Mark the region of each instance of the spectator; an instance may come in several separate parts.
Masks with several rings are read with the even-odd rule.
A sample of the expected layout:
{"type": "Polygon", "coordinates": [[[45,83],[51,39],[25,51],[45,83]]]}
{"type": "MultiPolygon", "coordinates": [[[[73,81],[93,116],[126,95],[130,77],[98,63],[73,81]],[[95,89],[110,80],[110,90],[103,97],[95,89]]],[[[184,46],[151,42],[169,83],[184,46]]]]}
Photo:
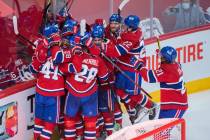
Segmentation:
{"type": "Polygon", "coordinates": [[[174,28],[175,30],[187,28],[198,26],[204,24],[205,22],[204,12],[203,12],[201,7],[197,5],[196,6],[195,0],[181,0],[181,2],[176,5],[177,6],[171,7],[171,6],[166,9],[164,13],[167,15],[171,16],[175,16],[176,18],[176,23],[174,28]]]}
{"type": "Polygon", "coordinates": [[[204,13],[206,21],[208,23],[210,23],[210,7],[208,7],[205,14],[204,13]]]}

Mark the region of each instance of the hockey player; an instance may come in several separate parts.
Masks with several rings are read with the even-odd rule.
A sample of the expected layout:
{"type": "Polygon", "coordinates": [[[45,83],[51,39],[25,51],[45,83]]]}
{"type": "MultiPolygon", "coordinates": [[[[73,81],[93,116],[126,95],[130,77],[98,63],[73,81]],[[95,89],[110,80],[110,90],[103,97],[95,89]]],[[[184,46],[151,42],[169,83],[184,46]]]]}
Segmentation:
{"type": "Polygon", "coordinates": [[[58,13],[56,16],[56,20],[59,25],[60,29],[62,29],[64,24],[66,20],[72,19],[72,18],[71,14],[68,13],[67,8],[65,5],[58,13]]]}
{"type": "Polygon", "coordinates": [[[59,33],[58,26],[54,25],[49,25],[44,28],[44,37],[37,41],[37,47],[30,66],[30,71],[38,76],[37,77],[36,91],[35,100],[35,114],[34,139],[36,140],[40,137],[40,140],[47,140],[51,139],[52,133],[57,123],[59,118],[60,104],[60,96],[64,95],[64,78],[58,70],[58,64],[62,62],[63,57],[62,52],[60,49],[60,43],[61,39],[59,33]]]}
{"type": "MultiPolygon", "coordinates": [[[[105,126],[105,128],[107,135],[111,135],[114,128],[114,118],[113,114],[114,110],[114,103],[116,98],[115,95],[114,90],[114,86],[115,78],[114,69],[113,65],[106,61],[105,62],[106,66],[108,69],[109,76],[107,81],[99,81],[99,94],[98,96],[99,104],[98,108],[104,120],[105,126]]],[[[105,38],[104,37],[104,29],[102,25],[97,25],[97,24],[93,26],[91,35],[93,39],[93,45],[96,45],[100,49],[102,44],[103,44],[105,38]]]]}
{"type": "MultiPolygon", "coordinates": [[[[121,27],[122,17],[118,14],[112,14],[110,18],[109,19],[109,23],[108,25],[105,29],[105,38],[109,39],[110,40],[115,44],[117,44],[120,40],[121,27]]],[[[115,99],[114,108],[114,117],[116,122],[115,126],[117,130],[118,129],[122,127],[122,113],[119,102],[116,100],[115,99]]]]}
{"type": "Polygon", "coordinates": [[[118,14],[112,14],[110,18],[109,19],[109,23],[105,30],[105,37],[110,40],[115,44],[117,44],[119,39],[120,39],[121,27],[122,17],[118,14]]]}
{"type": "MultiPolygon", "coordinates": [[[[96,139],[96,123],[98,111],[97,112],[98,100],[97,85],[96,76],[97,76],[102,80],[106,80],[108,75],[107,70],[104,63],[102,59],[101,60],[98,56],[92,55],[91,55],[83,51],[81,51],[80,58],[81,59],[77,61],[78,64],[82,64],[82,69],[81,71],[74,74],[68,75],[66,83],[66,88],[68,89],[68,93],[66,101],[65,110],[65,120],[64,118],[65,126],[65,139],[68,140],[75,139],[76,137],[75,118],[77,113],[81,110],[82,114],[84,117],[84,126],[85,124],[84,138],[85,140],[92,139],[96,139]]],[[[72,64],[67,64],[69,65],[64,65],[60,67],[60,71],[64,73],[69,72],[67,71],[75,68],[70,65],[72,64]]],[[[74,44],[77,45],[79,44],[74,44]]]]}
{"type": "MultiPolygon", "coordinates": [[[[127,109],[130,116],[131,122],[133,123],[137,117],[140,106],[145,107],[149,109],[153,108],[155,104],[149,99],[146,95],[142,94],[138,86],[136,85],[141,85],[141,77],[136,69],[140,63],[145,63],[145,50],[143,41],[142,37],[142,33],[139,27],[138,27],[140,20],[138,16],[132,15],[127,16],[124,21],[125,25],[125,31],[121,33],[120,37],[121,39],[115,46],[111,45],[105,45],[104,48],[104,53],[108,56],[117,58],[117,64],[124,72],[124,73],[132,78],[135,83],[131,82],[120,72],[117,73],[116,78],[116,83],[117,91],[116,89],[117,94],[121,99],[125,105],[127,109]]],[[[150,119],[154,119],[155,115],[155,110],[152,110],[153,114],[150,114],[150,119]]]]}
{"type": "Polygon", "coordinates": [[[77,21],[76,21],[72,19],[67,19],[64,24],[63,26],[62,33],[62,37],[65,38],[69,39],[70,37],[76,34],[77,34],[79,29],[78,30],[78,25],[77,21]]]}
{"type": "Polygon", "coordinates": [[[184,85],[183,74],[183,72],[181,68],[181,65],[175,61],[177,54],[176,50],[173,47],[169,46],[165,46],[167,47],[163,47],[160,51],[161,62],[160,67],[156,70],[149,70],[146,68],[141,66],[140,69],[140,73],[146,82],[153,83],[160,82],[160,101],[160,110],[159,119],[164,118],[182,118],[183,115],[187,109],[188,108],[187,95],[186,89],[184,85]]]}

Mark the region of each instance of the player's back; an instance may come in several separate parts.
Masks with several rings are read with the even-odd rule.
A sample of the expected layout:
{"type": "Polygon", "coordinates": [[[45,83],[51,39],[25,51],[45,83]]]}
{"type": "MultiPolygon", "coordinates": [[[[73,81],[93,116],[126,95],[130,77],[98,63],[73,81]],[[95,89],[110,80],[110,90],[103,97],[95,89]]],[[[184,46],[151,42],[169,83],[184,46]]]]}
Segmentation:
{"type": "Polygon", "coordinates": [[[108,74],[107,71],[107,69],[103,61],[99,56],[91,55],[87,53],[84,53],[80,55],[80,62],[77,62],[82,64],[82,70],[79,72],[75,74],[69,74],[67,77],[66,85],[69,92],[76,96],[87,96],[97,91],[97,76],[101,79],[106,79],[108,74]]]}
{"type": "Polygon", "coordinates": [[[129,44],[130,48],[127,49],[127,53],[126,54],[119,57],[118,59],[118,63],[117,63],[123,70],[134,71],[134,67],[135,67],[132,62],[133,55],[134,56],[136,57],[138,61],[144,61],[143,59],[144,55],[142,56],[145,50],[144,49],[144,44],[142,39],[141,41],[142,35],[142,33],[140,29],[137,30],[132,32],[125,32],[121,34],[121,44],[126,45],[124,44],[129,44]]]}
{"type": "Polygon", "coordinates": [[[59,74],[58,67],[59,66],[54,65],[51,58],[44,63],[41,64],[38,75],[37,76],[37,86],[36,88],[37,92],[45,96],[59,96],[64,94],[64,79],[60,72],[59,74]]]}
{"type": "Polygon", "coordinates": [[[163,74],[162,78],[160,78],[161,99],[161,105],[163,109],[173,108],[176,109],[185,109],[188,107],[187,98],[187,91],[185,87],[185,83],[183,77],[183,72],[181,68],[180,64],[176,63],[172,64],[161,64],[161,69],[160,73],[155,73],[161,75],[162,72],[163,74]]]}

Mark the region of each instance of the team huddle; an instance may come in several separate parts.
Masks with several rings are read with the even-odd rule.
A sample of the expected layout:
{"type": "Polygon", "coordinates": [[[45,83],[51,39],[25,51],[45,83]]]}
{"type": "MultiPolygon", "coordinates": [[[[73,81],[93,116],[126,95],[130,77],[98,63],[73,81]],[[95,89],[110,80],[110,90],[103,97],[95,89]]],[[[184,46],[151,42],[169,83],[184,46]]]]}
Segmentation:
{"type": "Polygon", "coordinates": [[[84,22],[79,23],[62,9],[58,16],[56,21],[49,21],[44,28],[40,37],[35,41],[36,47],[29,69],[37,78],[35,101],[35,111],[34,140],[50,140],[56,126],[59,128],[60,136],[66,140],[83,139],[87,140],[99,138],[105,132],[106,136],[112,135],[115,126],[118,129],[122,128],[122,112],[120,102],[123,103],[129,116],[131,123],[134,124],[140,113],[143,107],[149,111],[149,119],[152,120],[156,117],[157,104],[152,101],[149,96],[142,91],[141,84],[143,79],[149,83],[160,82],[161,94],[161,110],[158,118],[170,118],[174,117],[181,118],[187,108],[187,97],[186,90],[184,86],[183,75],[180,64],[175,62],[177,53],[173,47],[168,46],[161,49],[159,54],[161,58],[160,70],[148,70],[146,67],[146,55],[144,43],[141,30],[139,27],[140,20],[138,16],[134,15],[129,15],[123,20],[119,14],[112,14],[109,20],[109,24],[105,27],[103,19],[96,19],[94,24],[88,25],[84,22]]]}

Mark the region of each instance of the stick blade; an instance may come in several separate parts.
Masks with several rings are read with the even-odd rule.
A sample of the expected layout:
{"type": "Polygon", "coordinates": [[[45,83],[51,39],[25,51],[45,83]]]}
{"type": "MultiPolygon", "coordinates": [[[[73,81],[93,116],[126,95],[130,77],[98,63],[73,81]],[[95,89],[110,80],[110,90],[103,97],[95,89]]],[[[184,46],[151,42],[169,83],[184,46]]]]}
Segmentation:
{"type": "Polygon", "coordinates": [[[120,5],[119,4],[118,10],[122,11],[123,7],[131,0],[123,0],[120,5]]]}
{"type": "Polygon", "coordinates": [[[17,17],[15,16],[13,16],[13,24],[14,32],[17,36],[19,34],[17,22],[17,17]]]}

